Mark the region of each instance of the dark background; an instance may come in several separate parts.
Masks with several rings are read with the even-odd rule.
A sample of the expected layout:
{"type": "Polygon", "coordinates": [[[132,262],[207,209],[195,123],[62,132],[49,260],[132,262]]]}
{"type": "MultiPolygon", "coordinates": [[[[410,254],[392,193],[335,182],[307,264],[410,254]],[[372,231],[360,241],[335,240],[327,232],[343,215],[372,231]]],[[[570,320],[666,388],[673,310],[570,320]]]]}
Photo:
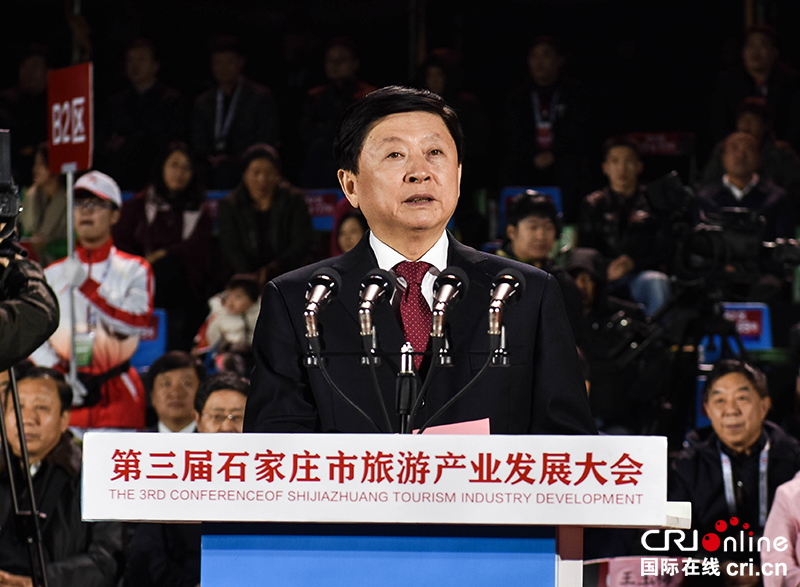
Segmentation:
{"type": "MultiPolygon", "coordinates": [[[[672,0],[663,3],[638,0],[502,0],[477,4],[454,0],[428,0],[420,26],[411,27],[409,3],[383,0],[226,0],[129,0],[125,1],[83,0],[81,9],[91,28],[97,105],[125,84],[122,66],[125,45],[139,35],[154,38],[161,55],[163,80],[181,91],[189,102],[210,84],[207,41],[217,34],[236,34],[248,51],[247,76],[271,87],[282,101],[291,105],[294,99],[285,83],[291,67],[284,48],[289,39],[304,39],[311,73],[308,86],[322,81],[322,52],[326,41],[342,33],[353,38],[359,47],[362,65],[360,78],[377,86],[411,82],[408,65],[417,61],[410,48],[412,27],[417,30],[427,50],[447,45],[462,51],[465,73],[464,88],[480,97],[498,134],[506,93],[523,79],[527,43],[539,34],[554,33],[563,43],[568,60],[567,73],[585,83],[591,100],[593,149],[598,152],[601,140],[611,134],[634,130],[676,130],[697,132],[701,165],[710,147],[708,133],[709,96],[720,71],[737,63],[745,18],[744,0],[672,0]]],[[[0,65],[0,88],[16,84],[18,58],[31,41],[49,46],[53,67],[70,65],[71,39],[64,0],[28,0],[14,5],[0,42],[4,57],[0,65]]],[[[792,34],[800,20],[800,2],[785,1],[759,2],[757,16],[778,27],[783,60],[800,65],[800,37],[792,34]]],[[[284,132],[292,132],[293,114],[283,109],[284,132]]]]}

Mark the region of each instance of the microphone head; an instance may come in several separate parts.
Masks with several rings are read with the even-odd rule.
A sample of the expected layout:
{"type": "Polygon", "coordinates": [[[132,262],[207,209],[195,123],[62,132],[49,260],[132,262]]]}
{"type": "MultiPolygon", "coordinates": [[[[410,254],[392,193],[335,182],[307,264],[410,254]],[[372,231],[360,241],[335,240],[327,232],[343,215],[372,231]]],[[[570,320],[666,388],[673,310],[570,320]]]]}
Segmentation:
{"type": "Polygon", "coordinates": [[[394,293],[395,289],[395,280],[390,272],[379,268],[375,268],[366,274],[360,284],[359,297],[362,297],[366,288],[370,285],[376,285],[380,287],[380,292],[376,299],[390,299],[394,293]]]}
{"type": "Polygon", "coordinates": [[[513,288],[513,292],[507,297],[506,302],[507,306],[516,302],[524,293],[526,285],[526,280],[524,276],[519,270],[512,268],[506,268],[497,273],[492,286],[493,292],[497,286],[504,283],[509,285],[513,288]]]}
{"type": "Polygon", "coordinates": [[[443,285],[450,285],[458,292],[457,297],[465,297],[469,287],[469,280],[465,272],[460,268],[456,266],[447,266],[436,279],[433,286],[433,292],[435,297],[443,285]]]}
{"type": "Polygon", "coordinates": [[[307,300],[314,288],[320,285],[324,285],[328,288],[329,292],[325,299],[330,299],[338,295],[341,288],[341,277],[337,271],[329,267],[323,267],[316,270],[312,275],[307,285],[306,296],[307,300]]]}

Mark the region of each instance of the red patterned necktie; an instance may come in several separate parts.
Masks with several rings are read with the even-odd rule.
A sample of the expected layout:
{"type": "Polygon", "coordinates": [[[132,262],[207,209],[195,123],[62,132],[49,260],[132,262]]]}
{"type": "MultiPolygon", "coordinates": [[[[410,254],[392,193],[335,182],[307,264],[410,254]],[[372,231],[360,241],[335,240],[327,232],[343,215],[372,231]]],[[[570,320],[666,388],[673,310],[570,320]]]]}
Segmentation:
{"type": "MultiPolygon", "coordinates": [[[[422,353],[426,349],[432,325],[432,311],[422,293],[421,285],[424,277],[433,265],[425,262],[412,262],[404,261],[395,266],[394,270],[397,275],[404,278],[407,284],[400,301],[400,311],[405,339],[412,344],[415,352],[422,353]]],[[[421,354],[414,357],[415,366],[419,369],[423,357],[421,354]]]]}

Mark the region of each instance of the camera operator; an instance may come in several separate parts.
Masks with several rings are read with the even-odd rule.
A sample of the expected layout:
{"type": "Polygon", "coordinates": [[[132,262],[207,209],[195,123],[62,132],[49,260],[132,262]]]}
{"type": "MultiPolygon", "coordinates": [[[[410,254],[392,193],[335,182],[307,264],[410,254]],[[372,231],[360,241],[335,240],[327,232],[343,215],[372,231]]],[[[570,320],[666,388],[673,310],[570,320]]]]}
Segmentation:
{"type": "Polygon", "coordinates": [[[4,371],[26,357],[48,339],[58,326],[59,318],[59,308],[54,293],[47,284],[42,270],[36,263],[26,260],[18,254],[14,243],[16,214],[19,209],[16,189],[12,186],[0,194],[0,371],[4,371]]]}

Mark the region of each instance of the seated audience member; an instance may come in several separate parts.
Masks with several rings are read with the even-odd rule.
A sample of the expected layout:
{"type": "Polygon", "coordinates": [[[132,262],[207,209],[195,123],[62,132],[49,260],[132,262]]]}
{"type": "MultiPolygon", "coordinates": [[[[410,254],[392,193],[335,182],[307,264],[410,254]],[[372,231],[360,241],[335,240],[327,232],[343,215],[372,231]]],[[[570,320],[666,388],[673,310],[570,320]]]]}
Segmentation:
{"type": "Polygon", "coordinates": [[[786,64],[779,62],[779,52],[775,28],[763,25],[754,25],[746,31],[742,54],[742,66],[721,74],[713,95],[711,112],[712,134],[713,141],[720,141],[734,130],[737,109],[744,99],[751,96],[765,99],[778,139],[789,141],[795,149],[800,149],[800,103],[799,99],[800,81],[796,72],[786,64]]]}
{"type": "Polygon", "coordinates": [[[567,223],[577,220],[581,195],[587,192],[590,186],[585,184],[585,178],[589,177],[586,154],[589,120],[587,105],[582,86],[562,75],[565,59],[559,43],[552,37],[546,36],[535,39],[528,52],[527,58],[529,77],[525,85],[511,95],[506,111],[506,122],[504,160],[501,165],[501,182],[505,185],[556,185],[561,188],[564,214],[567,223]]]}
{"type": "MultiPolygon", "coordinates": [[[[737,360],[724,360],[719,362],[708,376],[703,391],[703,406],[711,421],[711,427],[693,431],[687,437],[685,447],[672,465],[669,476],[668,500],[673,501],[690,501],[692,506],[692,526],[701,536],[714,531],[716,522],[734,517],[750,525],[755,543],[764,531],[767,509],[772,503],[778,486],[792,479],[800,468],[800,445],[777,426],[765,420],[771,405],[764,374],[750,365],[737,360]]],[[[758,570],[758,553],[744,552],[737,555],[756,559],[754,566],[758,570]]],[[[725,553],[725,557],[737,557],[735,553],[725,553]]],[[[719,568],[726,569],[724,561],[719,568]]]]}
{"type": "Polygon", "coordinates": [[[173,350],[155,360],[145,375],[144,384],[154,410],[158,419],[157,424],[148,430],[164,433],[174,432],[189,433],[196,431],[196,424],[193,417],[194,402],[199,385],[205,377],[205,369],[200,360],[183,351],[173,350]]]}
{"type": "MultiPolygon", "coordinates": [[[[769,111],[763,98],[748,98],[740,105],[736,121],[736,131],[753,135],[760,147],[760,165],[757,172],[760,177],[771,181],[788,192],[796,213],[800,210],[800,159],[797,154],[787,142],[776,140],[769,115],[769,111]]],[[[725,171],[723,160],[725,141],[719,141],[710,157],[702,176],[703,186],[722,181],[725,171]]]]}
{"type": "Polygon", "coordinates": [[[212,239],[212,217],[192,158],[187,145],[183,143],[171,143],[163,153],[151,184],[132,199],[123,204],[119,221],[113,229],[115,245],[124,252],[144,257],[152,267],[155,281],[154,306],[168,310],[168,348],[189,350],[193,338],[206,313],[204,282],[209,270],[207,265],[212,239]]]}
{"type": "Polygon", "coordinates": [[[242,432],[245,407],[250,387],[249,380],[233,372],[221,372],[207,378],[201,385],[196,396],[194,416],[198,432],[205,433],[228,432],[242,432]]]}
{"type": "Polygon", "coordinates": [[[800,475],[796,475],[792,480],[785,483],[777,488],[764,531],[764,536],[772,547],[761,551],[761,557],[762,565],[768,563],[772,565],[770,574],[764,573],[763,578],[764,587],[786,587],[800,585],[800,517],[800,475]],[[781,550],[774,547],[777,538],[783,538],[787,547],[781,550]],[[779,564],[785,565],[786,572],[778,572],[779,564]]]}
{"type": "Polygon", "coordinates": [[[356,78],[360,64],[353,42],[345,37],[337,37],[331,41],[325,53],[324,69],[327,82],[309,90],[299,127],[300,133],[304,143],[304,155],[300,178],[300,185],[305,188],[338,188],[337,167],[334,161],[331,148],[339,120],[348,106],[356,100],[377,88],[356,78]]]}
{"type": "Polygon", "coordinates": [[[253,334],[260,308],[259,284],[256,278],[249,274],[233,275],[228,282],[224,291],[209,300],[210,314],[198,333],[196,352],[212,351],[216,353],[232,352],[247,355],[251,354],[253,334]]]}
{"type": "Polygon", "coordinates": [[[572,253],[565,268],[581,293],[583,308],[583,329],[586,335],[583,351],[590,367],[591,381],[590,406],[599,428],[607,433],[641,433],[647,424],[647,410],[658,389],[657,385],[644,386],[648,372],[640,367],[639,362],[622,368],[614,361],[630,346],[630,329],[636,324],[644,324],[645,316],[641,305],[611,296],[607,293],[606,261],[597,250],[577,247],[572,253]],[[630,328],[619,327],[626,320],[630,328]]]}
{"type": "Polygon", "coordinates": [[[660,270],[669,262],[664,257],[665,247],[659,246],[659,224],[647,200],[645,187],[638,182],[644,167],[636,146],[623,137],[613,137],[604,142],[602,171],[608,180],[608,186],[587,196],[583,199],[579,232],[579,246],[598,250],[608,261],[607,280],[609,292],[628,296],[636,302],[643,304],[648,315],[653,315],[669,298],[671,289],[668,276],[660,270]]]}
{"type": "Polygon", "coordinates": [[[561,222],[558,211],[549,196],[530,190],[516,196],[509,206],[507,217],[506,240],[502,248],[498,250],[497,255],[533,265],[553,275],[556,279],[560,288],[574,337],[580,348],[585,341],[585,334],[583,324],[581,295],[572,278],[549,257],[561,230],[561,222]]]}
{"type": "Polygon", "coordinates": [[[199,96],[195,102],[191,125],[191,145],[194,151],[206,159],[211,168],[210,186],[215,189],[229,189],[237,185],[240,156],[251,146],[260,143],[277,144],[279,124],[276,102],[270,90],[250,80],[243,75],[246,59],[241,44],[234,37],[218,37],[211,46],[211,71],[215,86],[199,96]]]}
{"type": "Polygon", "coordinates": [[[757,212],[765,220],[763,240],[773,240],[777,238],[794,238],[795,224],[793,211],[785,190],[757,174],[760,164],[759,146],[755,137],[744,132],[735,132],[726,139],[722,158],[725,174],[720,181],[705,187],[699,192],[699,201],[702,211],[706,214],[719,214],[722,208],[744,208],[757,212]]]}
{"type": "Polygon", "coordinates": [[[18,85],[0,92],[0,128],[9,129],[13,138],[11,148],[12,173],[18,185],[29,185],[31,181],[31,170],[37,145],[47,140],[48,136],[47,122],[48,118],[47,77],[49,67],[46,47],[32,43],[25,51],[18,68],[18,85]]]}
{"type": "Polygon", "coordinates": [[[68,373],[71,343],[69,300],[70,286],[74,286],[76,345],[76,355],[79,380],[73,384],[74,397],[70,425],[77,428],[143,428],[145,415],[145,392],[138,374],[129,361],[138,345],[140,335],[148,325],[152,312],[153,281],[150,266],[144,259],[119,251],[114,245],[110,232],[120,216],[121,196],[118,186],[111,177],[97,171],[92,171],[82,176],[75,185],[74,223],[77,237],[76,257],[60,260],[45,269],[45,277],[57,295],[61,311],[59,327],[49,340],[30,356],[37,365],[58,368],[68,373]]]}
{"type": "Polygon", "coordinates": [[[32,185],[25,191],[22,201],[23,209],[19,216],[22,236],[28,238],[26,243],[37,255],[41,265],[46,266],[67,254],[67,224],[66,219],[67,205],[65,180],[63,176],[50,173],[48,165],[48,151],[47,143],[39,143],[34,156],[32,185]]]}
{"type": "Polygon", "coordinates": [[[253,145],[243,156],[244,170],[241,184],[219,204],[219,238],[223,257],[235,273],[256,273],[261,285],[278,275],[301,266],[307,261],[310,252],[312,235],[311,218],[302,193],[282,179],[279,154],[270,145],[253,145]]]}
{"type": "MultiPolygon", "coordinates": [[[[42,515],[41,527],[47,584],[54,587],[78,585],[90,587],[110,587],[117,584],[122,547],[122,526],[117,523],[86,523],[81,520],[81,450],[76,440],[68,430],[72,392],[60,373],[52,369],[25,365],[17,368],[21,412],[37,507],[42,515]]],[[[28,543],[23,538],[23,522],[15,518],[8,475],[13,474],[16,486],[22,497],[21,510],[30,509],[30,499],[22,472],[21,451],[16,416],[8,386],[4,386],[2,392],[5,414],[5,424],[12,454],[11,465],[0,459],[0,511],[4,517],[0,521],[0,585],[32,585],[28,543]]]]}
{"type": "Polygon", "coordinates": [[[460,237],[459,241],[474,247],[480,247],[486,239],[487,230],[485,214],[480,213],[478,200],[481,190],[487,186],[490,180],[487,172],[495,162],[490,159],[489,123],[481,103],[475,95],[462,89],[463,77],[463,70],[461,57],[458,51],[448,48],[438,48],[431,52],[422,66],[419,86],[439,95],[455,110],[464,130],[465,136],[469,137],[469,147],[464,154],[461,183],[461,193],[455,214],[455,221],[460,237]]]}
{"type": "Polygon", "coordinates": [[[98,142],[98,168],[114,177],[123,190],[141,190],[149,180],[157,156],[171,142],[181,139],[184,135],[184,103],[178,92],[162,83],[158,77],[161,64],[152,41],[138,38],[129,45],[125,54],[125,75],[129,85],[111,97],[101,112],[98,142]]]}
{"type": "Polygon", "coordinates": [[[336,238],[338,249],[342,254],[347,252],[356,246],[368,229],[368,225],[364,216],[357,209],[347,213],[343,216],[338,224],[336,238]]]}
{"type": "MultiPolygon", "coordinates": [[[[138,524],[127,550],[127,564],[125,574],[125,587],[150,587],[170,585],[189,587],[200,585],[201,528],[198,524],[138,524]]],[[[219,373],[204,380],[196,394],[194,416],[198,432],[209,433],[242,432],[244,412],[249,386],[248,380],[231,373],[219,373]]]]}

